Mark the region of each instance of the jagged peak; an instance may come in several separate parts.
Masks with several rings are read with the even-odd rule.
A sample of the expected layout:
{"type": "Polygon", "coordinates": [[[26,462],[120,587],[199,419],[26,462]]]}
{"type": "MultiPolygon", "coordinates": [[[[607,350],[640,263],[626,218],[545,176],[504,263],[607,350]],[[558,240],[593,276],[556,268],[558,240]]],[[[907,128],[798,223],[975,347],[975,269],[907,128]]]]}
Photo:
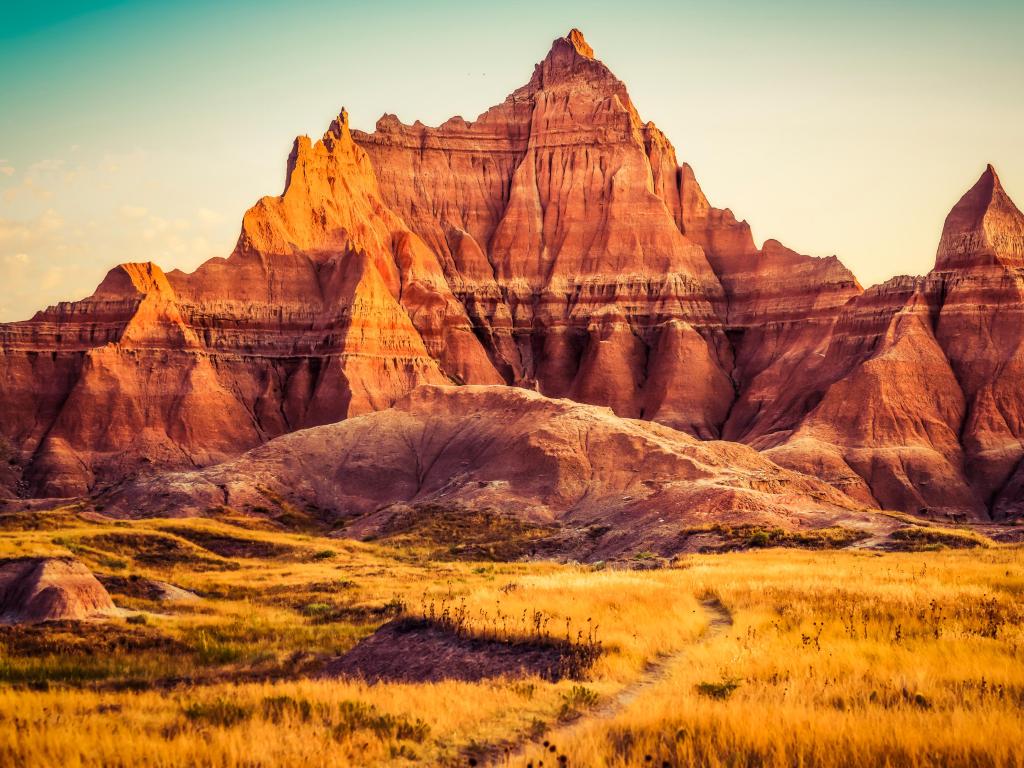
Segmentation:
{"type": "Polygon", "coordinates": [[[325,149],[329,153],[338,154],[337,149],[343,150],[355,146],[353,141],[349,124],[349,116],[347,111],[343,106],[339,113],[332,121],[320,141],[315,144],[308,135],[300,135],[294,139],[292,148],[287,161],[285,183],[282,195],[287,194],[301,160],[309,157],[325,149]]]}
{"type": "Polygon", "coordinates": [[[577,28],[572,28],[563,40],[572,45],[576,52],[580,55],[590,59],[594,59],[594,53],[593,49],[587,42],[582,32],[577,28]]]}
{"type": "Polygon", "coordinates": [[[976,183],[961,197],[946,218],[936,257],[936,269],[951,269],[998,264],[1015,267],[1024,267],[1024,216],[1005,191],[993,164],[988,164],[976,183]]]}
{"type": "Polygon", "coordinates": [[[335,143],[346,138],[351,139],[349,124],[349,117],[346,109],[342,107],[337,117],[331,123],[327,131],[323,136],[322,141],[329,150],[333,149],[335,143]]]}
{"type": "Polygon", "coordinates": [[[153,262],[125,262],[117,265],[109,271],[94,293],[92,299],[119,299],[139,294],[156,294],[166,298],[174,298],[174,291],[162,269],[153,262]]]}
{"type": "Polygon", "coordinates": [[[530,85],[534,87],[542,87],[567,80],[575,73],[586,70],[591,78],[596,74],[602,78],[608,78],[618,82],[604,64],[595,58],[593,49],[586,41],[581,32],[574,28],[565,37],[555,38],[547,55],[537,67],[530,85]]]}

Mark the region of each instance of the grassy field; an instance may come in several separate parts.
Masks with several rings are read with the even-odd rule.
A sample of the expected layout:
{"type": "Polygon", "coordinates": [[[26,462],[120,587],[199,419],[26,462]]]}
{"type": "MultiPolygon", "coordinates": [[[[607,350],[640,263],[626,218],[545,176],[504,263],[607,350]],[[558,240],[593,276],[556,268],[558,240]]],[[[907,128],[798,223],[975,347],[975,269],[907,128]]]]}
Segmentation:
{"type": "Polygon", "coordinates": [[[199,520],[110,521],[69,509],[5,520],[0,536],[0,556],[74,553],[108,583],[125,616],[105,622],[0,629],[0,765],[84,766],[463,765],[470,764],[624,766],[1021,765],[1024,726],[1024,549],[1009,547],[957,549],[930,542],[929,551],[902,553],[765,548],[681,558],[664,568],[627,570],[547,562],[444,562],[404,549],[199,520]],[[542,632],[553,639],[593,637],[604,651],[583,680],[495,679],[483,682],[365,683],[323,677],[324,664],[400,613],[438,614],[457,610],[464,633],[511,638],[542,632]],[[198,594],[199,601],[158,602],[134,587],[146,579],[165,581],[198,594]]]}

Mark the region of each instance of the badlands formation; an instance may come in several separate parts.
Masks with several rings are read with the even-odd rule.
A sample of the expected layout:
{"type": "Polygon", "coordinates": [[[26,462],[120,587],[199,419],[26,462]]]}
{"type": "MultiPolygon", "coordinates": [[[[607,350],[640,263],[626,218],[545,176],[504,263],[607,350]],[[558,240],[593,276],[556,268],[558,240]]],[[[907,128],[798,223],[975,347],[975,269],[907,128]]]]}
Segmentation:
{"type": "Polygon", "coordinates": [[[323,518],[351,537],[377,537],[416,525],[417,518],[449,512],[518,521],[536,541],[537,549],[594,561],[644,551],[671,555],[700,544],[725,529],[749,539],[750,530],[802,531],[828,528],[832,536],[845,536],[844,544],[891,530],[895,522],[870,511],[822,481],[779,467],[748,446],[721,441],[702,441],[656,423],[618,418],[605,408],[548,398],[525,389],[474,385],[455,387],[423,385],[388,409],[283,436],[230,461],[203,469],[144,476],[100,496],[105,513],[117,516],[193,516],[220,509],[258,510],[282,501],[323,518]]]}
{"type": "Polygon", "coordinates": [[[73,496],[109,492],[146,509],[143,488],[160,486],[185,509],[252,493],[255,485],[296,484],[305,499],[354,514],[430,496],[531,508],[540,522],[572,514],[585,524],[657,523],[657,509],[679,510],[674,526],[720,517],[778,524],[834,520],[875,507],[952,519],[1009,520],[1024,512],[1024,317],[1024,220],[990,166],[947,216],[933,271],[923,277],[898,277],[865,291],[838,259],[802,256],[771,239],[758,248],[746,223],[708,203],[692,171],[654,124],[641,119],[624,87],[575,30],[554,44],[526,84],[471,123],[457,116],[434,128],[384,115],[371,134],[351,130],[344,110],[318,142],[299,136],[289,157],[283,195],[263,198],[245,214],[236,249],[188,274],[147,263],[120,264],[85,300],[57,304],[22,322],[0,325],[0,436],[8,452],[7,496],[73,496]]]}
{"type": "Polygon", "coordinates": [[[77,620],[106,617],[115,614],[117,610],[105,588],[85,565],[69,557],[25,557],[0,560],[0,624],[15,623],[39,623],[48,621],[77,620]]]}

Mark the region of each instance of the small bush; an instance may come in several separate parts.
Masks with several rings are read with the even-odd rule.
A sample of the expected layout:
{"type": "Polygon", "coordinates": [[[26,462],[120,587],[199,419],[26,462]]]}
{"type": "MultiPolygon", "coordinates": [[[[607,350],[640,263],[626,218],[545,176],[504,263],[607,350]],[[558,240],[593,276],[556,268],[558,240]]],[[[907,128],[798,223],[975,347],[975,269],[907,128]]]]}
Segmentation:
{"type": "Polygon", "coordinates": [[[183,713],[187,719],[193,722],[200,722],[219,727],[230,727],[249,719],[252,715],[252,710],[228,699],[220,697],[208,702],[193,702],[184,708],[183,713]]]}
{"type": "Polygon", "coordinates": [[[370,731],[382,740],[391,738],[422,743],[429,736],[430,726],[420,719],[411,721],[404,717],[379,712],[375,706],[358,701],[347,700],[342,702],[339,707],[340,722],[334,727],[334,737],[340,740],[359,731],[370,731]]]}
{"type": "Polygon", "coordinates": [[[593,691],[583,686],[576,685],[569,691],[562,695],[563,701],[560,708],[558,716],[560,720],[569,720],[579,716],[581,710],[594,708],[599,700],[599,696],[593,691]]]}
{"type": "Polygon", "coordinates": [[[890,535],[890,540],[897,543],[898,548],[914,551],[932,551],[946,547],[953,549],[964,549],[990,546],[990,542],[982,537],[972,532],[921,526],[915,526],[895,530],[890,535]]]}
{"type": "Polygon", "coordinates": [[[240,660],[243,655],[242,649],[231,643],[223,641],[203,630],[197,633],[194,649],[197,655],[199,663],[206,665],[214,665],[232,663],[240,660]]]}
{"type": "Polygon", "coordinates": [[[295,718],[305,722],[310,720],[314,708],[312,703],[305,699],[298,699],[283,695],[264,698],[261,705],[261,711],[264,718],[276,724],[289,717],[295,718]]]}
{"type": "Polygon", "coordinates": [[[753,548],[761,548],[768,547],[771,543],[771,539],[769,535],[766,531],[758,531],[752,535],[748,541],[748,545],[753,548]]]}
{"type": "Polygon", "coordinates": [[[321,618],[329,615],[333,613],[335,609],[333,605],[326,603],[317,602],[304,605],[301,609],[302,614],[311,618],[321,618]]]}
{"type": "Polygon", "coordinates": [[[718,700],[727,700],[740,685],[740,681],[735,679],[726,679],[719,682],[701,682],[696,687],[697,692],[701,695],[718,700]]]}

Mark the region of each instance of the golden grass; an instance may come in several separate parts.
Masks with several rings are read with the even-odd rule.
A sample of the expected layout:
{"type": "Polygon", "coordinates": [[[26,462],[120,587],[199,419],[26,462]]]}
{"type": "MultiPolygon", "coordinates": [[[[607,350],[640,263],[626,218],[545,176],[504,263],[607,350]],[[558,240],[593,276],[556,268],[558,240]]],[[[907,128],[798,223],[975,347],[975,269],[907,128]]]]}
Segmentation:
{"type": "MultiPolygon", "coordinates": [[[[1024,573],[1021,549],[1005,547],[913,553],[771,550],[685,557],[670,568],[646,571],[603,570],[576,564],[435,562],[394,556],[390,548],[316,536],[247,529],[207,520],[95,521],[63,510],[59,531],[34,523],[34,530],[0,532],[0,555],[74,552],[98,572],[161,579],[206,596],[198,603],[160,603],[115,595],[115,602],[146,614],[145,626],[117,620],[100,625],[0,632],[0,765],[69,766],[466,765],[471,757],[546,731],[558,754],[544,753],[545,765],[555,765],[559,753],[577,766],[682,765],[768,765],[1017,766],[1024,733],[1024,573]],[[399,610],[434,611],[462,603],[473,633],[530,634],[534,612],[543,613],[545,633],[557,638],[596,631],[606,651],[586,682],[527,680],[372,685],[316,677],[324,659],[346,650],[399,610]],[[198,568],[181,559],[138,558],[113,534],[168,535],[199,551],[198,568]],[[221,557],[197,545],[212,535],[265,542],[275,557],[221,557]],[[715,596],[734,618],[728,630],[703,636],[710,617],[700,602],[715,596]],[[227,569],[202,566],[204,558],[230,563],[227,569]]],[[[514,765],[538,764],[541,746],[510,759],[514,765]]]]}
{"type": "MultiPolygon", "coordinates": [[[[556,747],[576,766],[640,766],[648,755],[653,765],[877,765],[910,766],[971,765],[1020,766],[1024,730],[1024,605],[1019,601],[1024,588],[1020,549],[968,553],[886,554],[767,552],[689,560],[680,587],[694,590],[711,582],[736,619],[728,633],[687,650],[670,668],[665,678],[647,689],[616,717],[584,727],[556,747]],[[701,684],[734,682],[734,691],[717,697],[701,684]]],[[[534,749],[519,764],[538,759],[534,749]]]]}

